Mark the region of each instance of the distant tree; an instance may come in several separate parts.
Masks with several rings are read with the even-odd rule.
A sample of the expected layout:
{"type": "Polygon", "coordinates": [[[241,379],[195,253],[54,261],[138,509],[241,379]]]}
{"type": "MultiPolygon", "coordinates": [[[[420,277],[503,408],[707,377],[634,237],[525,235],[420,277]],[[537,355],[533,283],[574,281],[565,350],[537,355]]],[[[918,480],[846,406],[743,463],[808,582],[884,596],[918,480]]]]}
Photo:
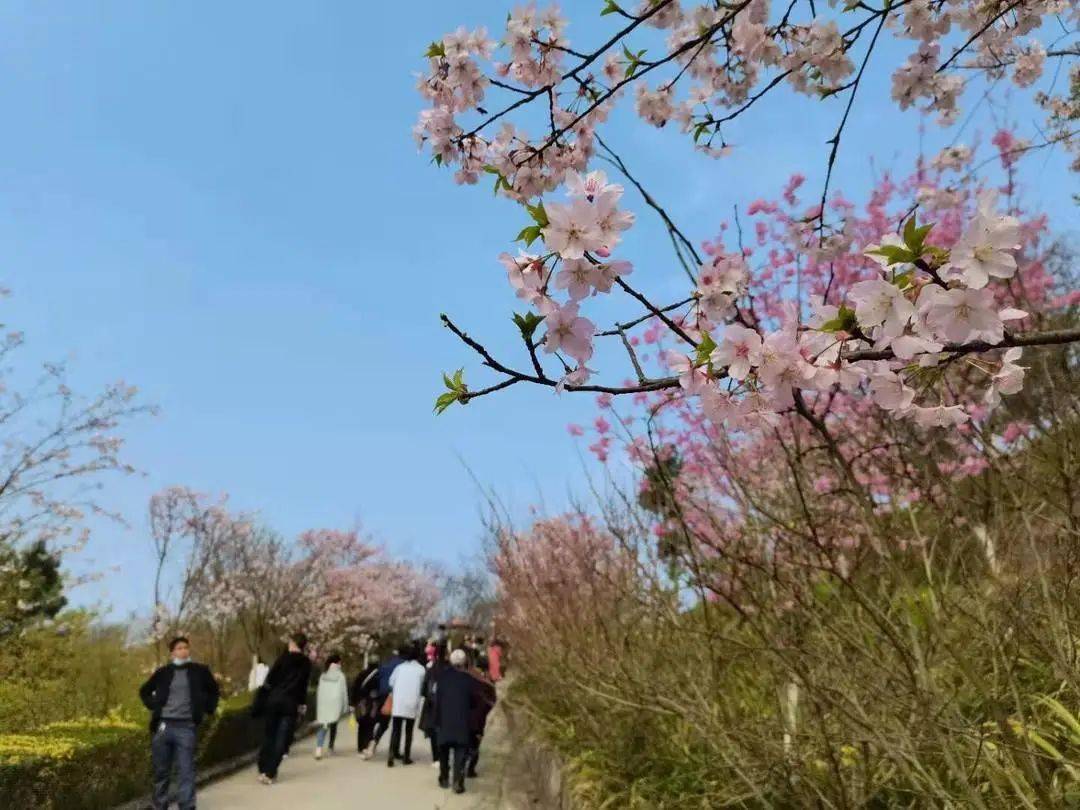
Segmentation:
{"type": "Polygon", "coordinates": [[[115,432],[134,417],[153,410],[137,401],[136,389],[121,382],[110,385],[91,397],[79,396],[68,385],[65,365],[46,362],[38,376],[11,362],[25,345],[23,333],[12,331],[0,337],[0,637],[23,631],[29,626],[55,617],[65,604],[62,556],[84,546],[90,536],[88,517],[121,518],[104,508],[98,497],[104,478],[111,473],[130,474],[134,469],[119,457],[124,441],[115,432]]]}
{"type": "Polygon", "coordinates": [[[59,555],[49,551],[43,540],[38,540],[25,549],[7,548],[0,550],[0,628],[0,638],[16,633],[41,620],[51,620],[66,606],[67,600],[63,593],[64,585],[59,555]]]}

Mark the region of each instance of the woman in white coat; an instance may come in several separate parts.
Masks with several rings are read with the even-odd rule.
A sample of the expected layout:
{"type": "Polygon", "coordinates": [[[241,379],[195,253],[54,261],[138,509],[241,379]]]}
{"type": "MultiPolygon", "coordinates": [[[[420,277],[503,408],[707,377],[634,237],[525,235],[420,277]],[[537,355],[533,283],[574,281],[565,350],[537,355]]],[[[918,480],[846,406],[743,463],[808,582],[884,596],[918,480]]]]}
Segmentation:
{"type": "Polygon", "coordinates": [[[319,680],[317,691],[316,722],[317,726],[315,756],[317,760],[322,758],[324,742],[329,731],[329,752],[333,753],[336,737],[337,725],[341,718],[349,713],[349,705],[347,679],[341,668],[341,656],[336,654],[328,657],[325,669],[319,680]]]}
{"type": "Polygon", "coordinates": [[[421,652],[413,648],[406,656],[406,660],[396,667],[390,677],[390,684],[392,691],[392,726],[388,766],[393,767],[396,758],[401,758],[406,765],[412,764],[411,751],[415,721],[420,711],[422,690],[426,670],[420,662],[421,652]],[[401,752],[401,733],[403,725],[405,730],[405,742],[404,757],[401,752]]]}

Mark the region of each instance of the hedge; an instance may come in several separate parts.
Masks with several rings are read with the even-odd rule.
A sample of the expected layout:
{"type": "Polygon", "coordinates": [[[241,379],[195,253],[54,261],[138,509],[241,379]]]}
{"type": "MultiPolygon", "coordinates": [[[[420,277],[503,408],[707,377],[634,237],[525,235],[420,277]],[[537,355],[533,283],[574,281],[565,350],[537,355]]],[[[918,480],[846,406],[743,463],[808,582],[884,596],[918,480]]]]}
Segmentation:
{"type": "MultiPolygon", "coordinates": [[[[148,794],[151,789],[148,722],[112,716],[49,725],[23,734],[0,734],[0,805],[6,808],[33,808],[40,810],[104,810],[148,794]]],[[[262,721],[250,716],[250,695],[240,695],[222,702],[216,715],[200,726],[198,766],[206,768],[255,750],[262,740],[262,721]]]]}

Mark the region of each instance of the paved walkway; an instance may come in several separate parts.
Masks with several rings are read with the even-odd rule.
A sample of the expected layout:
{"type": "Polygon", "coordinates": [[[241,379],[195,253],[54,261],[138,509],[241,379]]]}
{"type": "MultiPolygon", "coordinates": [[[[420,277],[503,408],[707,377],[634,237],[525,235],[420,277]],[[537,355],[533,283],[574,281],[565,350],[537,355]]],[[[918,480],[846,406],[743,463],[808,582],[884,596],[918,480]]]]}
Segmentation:
{"type": "Polygon", "coordinates": [[[283,762],[277,781],[273,786],[259,785],[254,765],[200,790],[198,800],[200,810],[266,810],[363,810],[367,808],[396,810],[503,810],[500,796],[503,770],[508,756],[505,724],[501,712],[496,709],[491,718],[481,754],[478,778],[467,780],[467,793],[458,796],[437,786],[437,769],[433,767],[429,742],[418,731],[414,743],[414,765],[402,766],[399,761],[392,770],[385,765],[389,732],[384,738],[375,759],[364,761],[356,753],[354,730],[343,724],[338,740],[338,754],[314,761],[314,735],[294,744],[290,757],[283,762]]]}

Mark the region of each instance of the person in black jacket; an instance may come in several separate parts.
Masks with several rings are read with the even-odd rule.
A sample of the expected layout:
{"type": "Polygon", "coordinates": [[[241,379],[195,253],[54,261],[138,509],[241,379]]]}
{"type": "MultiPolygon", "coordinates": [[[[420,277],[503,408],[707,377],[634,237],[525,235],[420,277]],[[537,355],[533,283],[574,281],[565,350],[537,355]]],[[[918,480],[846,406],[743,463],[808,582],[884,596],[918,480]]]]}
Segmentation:
{"type": "Polygon", "coordinates": [[[367,748],[372,739],[379,712],[381,705],[378,700],[379,683],[378,672],[379,668],[377,662],[370,665],[359,674],[354,682],[351,692],[351,699],[357,724],[357,750],[363,757],[367,759],[367,748]]]}
{"type": "Polygon", "coordinates": [[[455,793],[465,793],[465,768],[471,736],[471,716],[478,700],[478,694],[473,678],[465,669],[468,659],[464,649],[455,649],[450,657],[451,666],[439,675],[435,687],[435,725],[440,754],[439,785],[444,788],[450,787],[450,758],[453,753],[453,788],[455,793]]]}
{"type": "Polygon", "coordinates": [[[303,652],[308,642],[304,633],[296,633],[289,639],[288,650],[280,656],[271,668],[262,688],[265,692],[262,709],[265,717],[264,740],[258,756],[259,780],[264,784],[271,785],[276,778],[281,761],[287,750],[298,722],[306,709],[306,703],[312,668],[311,659],[303,652]]]}
{"type": "Polygon", "coordinates": [[[175,763],[178,774],[177,792],[180,810],[195,810],[195,761],[197,728],[203,717],[215,713],[220,695],[219,687],[208,667],[191,661],[189,639],[177,636],[169,644],[171,662],[157,669],[139,690],[140,699],[151,712],[151,756],[153,775],[153,810],[167,810],[169,799],[170,777],[175,763]]]}
{"type": "Polygon", "coordinates": [[[422,690],[423,704],[418,724],[422,732],[429,738],[433,762],[437,764],[440,758],[434,711],[435,705],[434,693],[440,674],[450,666],[446,661],[446,652],[445,643],[438,641],[435,645],[435,656],[428,664],[422,690]]]}
{"type": "Polygon", "coordinates": [[[466,775],[471,778],[476,777],[480,751],[480,747],[486,727],[488,716],[495,705],[497,700],[497,692],[493,683],[489,680],[483,667],[478,659],[477,664],[469,672],[474,682],[475,700],[470,716],[470,736],[466,775]]]}

